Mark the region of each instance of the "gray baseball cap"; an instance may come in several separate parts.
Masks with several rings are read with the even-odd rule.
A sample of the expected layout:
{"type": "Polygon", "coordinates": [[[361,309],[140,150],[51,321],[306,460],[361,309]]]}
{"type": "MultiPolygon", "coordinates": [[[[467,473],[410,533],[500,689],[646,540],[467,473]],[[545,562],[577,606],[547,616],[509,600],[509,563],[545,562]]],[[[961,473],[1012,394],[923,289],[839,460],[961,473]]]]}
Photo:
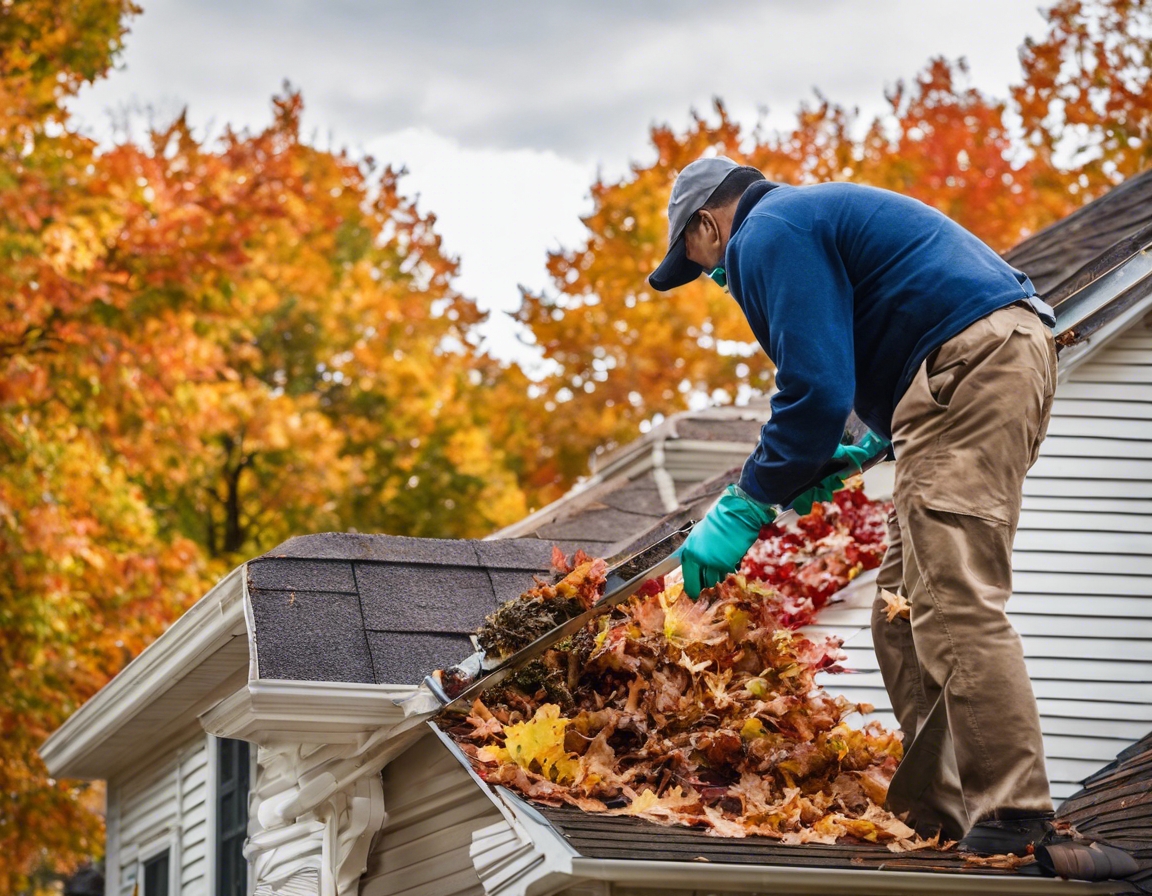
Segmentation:
{"type": "Polygon", "coordinates": [[[678,174],[671,192],[668,208],[669,232],[669,248],[665,258],[647,280],[657,291],[665,291],[690,282],[702,273],[702,267],[686,258],[684,231],[691,217],[707,203],[712,194],[731,172],[741,167],[736,162],[724,157],[700,158],[689,164],[678,174]]]}

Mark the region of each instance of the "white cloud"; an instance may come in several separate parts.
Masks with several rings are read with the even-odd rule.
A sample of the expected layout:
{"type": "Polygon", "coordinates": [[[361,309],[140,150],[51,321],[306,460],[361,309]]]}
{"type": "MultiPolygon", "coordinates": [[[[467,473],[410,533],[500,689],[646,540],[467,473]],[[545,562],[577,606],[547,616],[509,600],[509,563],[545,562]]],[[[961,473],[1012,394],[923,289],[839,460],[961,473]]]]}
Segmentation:
{"type": "Polygon", "coordinates": [[[537,292],[549,284],[543,262],[545,251],[578,245],[586,231],[579,217],[590,209],[588,195],[594,172],[589,166],[563,158],[552,152],[529,149],[509,150],[468,148],[424,128],[413,128],[368,142],[365,149],[377,158],[409,168],[401,186],[408,195],[419,194],[419,208],[435,213],[446,252],[460,257],[460,274],[457,285],[461,292],[475,298],[482,309],[494,312],[486,330],[491,350],[502,357],[524,356],[515,340],[516,326],[503,312],[515,311],[520,301],[518,284],[537,292]]]}
{"type": "Polygon", "coordinates": [[[595,173],[591,167],[562,158],[552,152],[527,149],[505,150],[468,148],[424,128],[412,128],[370,141],[364,148],[376,158],[407,167],[409,173],[402,182],[406,194],[419,194],[421,209],[434,211],[448,251],[459,255],[466,244],[470,252],[461,261],[460,290],[478,298],[483,307],[513,310],[518,304],[517,292],[500,288],[507,285],[507,271],[519,268],[525,272],[520,282],[533,289],[542,288],[546,276],[539,269],[542,247],[557,248],[576,244],[586,232],[579,216],[590,210],[589,189],[595,173]]]}
{"type": "MultiPolygon", "coordinates": [[[[1001,97],[1018,76],[1017,49],[1025,36],[1044,33],[1036,0],[835,0],[696,3],[691,0],[556,0],[503,0],[498,5],[459,0],[377,2],[363,0],[142,0],[145,12],[134,21],[120,69],[78,98],[72,109],[96,134],[108,134],[104,110],[128,104],[157,107],[162,118],[188,104],[190,121],[203,133],[218,133],[224,125],[257,128],[269,121],[270,97],[286,78],[305,93],[304,131],[323,145],[348,146],[412,169],[405,188],[422,194],[422,208],[436,212],[446,247],[462,259],[461,289],[492,310],[515,308],[518,282],[537,290],[546,283],[545,251],[580,243],[584,231],[578,219],[597,168],[610,180],[625,174],[630,161],[649,161],[648,128],[658,122],[682,128],[692,107],[704,112],[718,95],[749,128],[767,106],[769,127],[788,127],[800,100],[811,100],[813,88],[869,117],[884,110],[883,90],[899,79],[911,80],[931,56],[969,57],[974,85],[1001,97]]],[[[516,352],[509,322],[496,315],[490,329],[495,350],[516,352]]]]}

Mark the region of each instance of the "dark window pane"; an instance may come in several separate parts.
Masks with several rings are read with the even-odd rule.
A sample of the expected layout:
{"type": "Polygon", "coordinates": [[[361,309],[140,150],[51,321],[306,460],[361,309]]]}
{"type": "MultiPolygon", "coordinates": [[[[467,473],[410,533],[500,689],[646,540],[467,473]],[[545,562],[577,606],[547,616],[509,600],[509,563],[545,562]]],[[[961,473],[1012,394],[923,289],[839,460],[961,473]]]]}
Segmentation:
{"type": "Polygon", "coordinates": [[[247,896],[247,863],[243,856],[243,847],[247,836],[249,779],[249,743],[240,740],[220,739],[218,743],[218,762],[216,832],[217,896],[247,896]]]}
{"type": "Polygon", "coordinates": [[[143,896],[168,896],[169,872],[169,854],[166,849],[164,852],[155,856],[144,863],[143,877],[144,879],[143,896]]]}

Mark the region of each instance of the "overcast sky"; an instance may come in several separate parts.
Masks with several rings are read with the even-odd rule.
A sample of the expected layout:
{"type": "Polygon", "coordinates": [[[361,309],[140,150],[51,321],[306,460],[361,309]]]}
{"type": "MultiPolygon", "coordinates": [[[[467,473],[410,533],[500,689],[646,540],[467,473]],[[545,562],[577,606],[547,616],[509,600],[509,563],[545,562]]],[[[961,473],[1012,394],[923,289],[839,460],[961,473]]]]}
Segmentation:
{"type": "MultiPolygon", "coordinates": [[[[597,171],[618,178],[631,162],[649,162],[648,127],[657,122],[685,128],[691,109],[706,110],[716,95],[750,128],[766,108],[768,126],[787,126],[800,100],[811,99],[813,88],[868,115],[882,111],[884,89],[900,78],[912,79],[931,56],[968,57],[974,86],[1001,97],[1018,75],[1017,49],[1025,36],[1045,33],[1038,0],[763,0],[759,2],[664,0],[584,0],[580,2],[423,0],[139,0],[144,13],[134,19],[117,72],[82,94],[71,108],[94,136],[108,138],[110,111],[152,108],[160,118],[170,118],[184,106],[201,134],[218,134],[224,124],[256,128],[269,121],[270,98],[286,79],[304,91],[306,131],[321,145],[343,146],[409,168],[406,191],[420,194],[422,208],[436,212],[447,249],[462,260],[459,288],[489,310],[511,310],[518,305],[517,283],[536,289],[546,286],[545,251],[580,243],[584,230],[577,217],[588,208],[588,188],[597,171]]],[[[513,354],[512,328],[498,313],[490,329],[491,347],[501,355],[513,354]]]]}

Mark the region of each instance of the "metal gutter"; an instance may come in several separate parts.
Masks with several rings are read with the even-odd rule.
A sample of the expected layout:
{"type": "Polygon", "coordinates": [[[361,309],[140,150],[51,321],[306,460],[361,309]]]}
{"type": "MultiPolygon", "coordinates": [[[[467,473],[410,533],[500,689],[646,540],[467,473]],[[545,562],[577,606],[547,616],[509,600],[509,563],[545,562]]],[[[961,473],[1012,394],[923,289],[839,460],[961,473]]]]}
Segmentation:
{"type": "Polygon", "coordinates": [[[1152,306],[1152,275],[1137,283],[1126,293],[1108,305],[1092,318],[1076,329],[1075,335],[1063,344],[1057,336],[1059,353],[1058,380],[1063,383],[1074,370],[1114,337],[1139,321],[1152,306]]]}
{"type": "Polygon", "coordinates": [[[1113,337],[1138,320],[1152,305],[1152,224],[1130,237],[1117,243],[1101,256],[1072,275],[1045,298],[1054,308],[1057,319],[1055,328],[1059,359],[1058,380],[1065,381],[1072,371],[1113,337]]]}
{"type": "Polygon", "coordinates": [[[605,881],[613,884],[612,892],[665,894],[698,890],[712,894],[757,892],[785,896],[808,894],[826,896],[830,893],[878,896],[931,893],[935,896],[1034,894],[1038,896],[1081,896],[1130,892],[1125,882],[1092,883],[1015,875],[1000,876],[852,869],[631,860],[602,860],[582,858],[571,859],[571,874],[578,880],[605,881]]]}
{"type": "Polygon", "coordinates": [[[210,734],[265,744],[281,739],[310,740],[309,736],[321,736],[326,743],[356,743],[365,732],[397,725],[405,719],[404,711],[396,702],[416,692],[416,686],[264,679],[251,681],[199,716],[201,727],[210,734]]]}
{"type": "Polygon", "coordinates": [[[1115,243],[1064,280],[1042,298],[1057,310],[1073,295],[1080,292],[1095,281],[1101,279],[1152,243],[1152,223],[1115,243]]]}
{"type": "Polygon", "coordinates": [[[1152,253],[1146,245],[1120,265],[1071,295],[1056,307],[1057,319],[1056,330],[1062,335],[1071,330],[1070,338],[1076,337],[1076,327],[1082,327],[1084,322],[1105,308],[1119,296],[1141,283],[1152,275],[1152,253]]]}
{"type": "Polygon", "coordinates": [[[1067,365],[1067,349],[1084,344],[1099,345],[1118,329],[1114,324],[1120,319],[1129,320],[1152,294],[1152,240],[1118,266],[1062,301],[1057,308],[1056,342],[1061,349],[1061,360],[1067,365]]]}

